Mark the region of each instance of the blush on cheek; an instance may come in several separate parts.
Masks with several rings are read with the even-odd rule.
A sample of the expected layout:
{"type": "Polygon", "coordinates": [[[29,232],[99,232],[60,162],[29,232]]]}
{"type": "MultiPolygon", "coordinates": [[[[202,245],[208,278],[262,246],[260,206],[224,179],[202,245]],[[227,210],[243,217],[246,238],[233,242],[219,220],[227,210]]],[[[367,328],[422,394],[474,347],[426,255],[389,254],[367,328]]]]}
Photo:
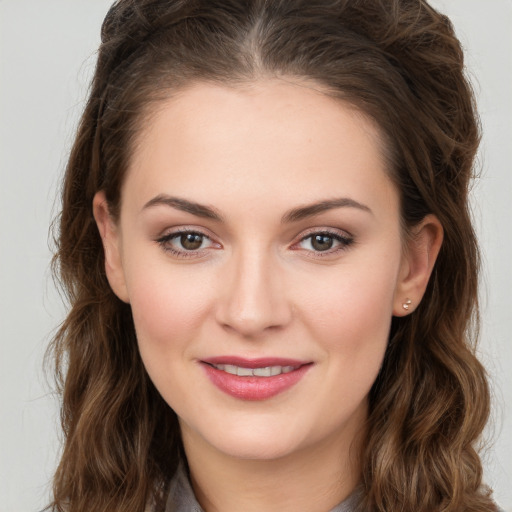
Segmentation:
{"type": "Polygon", "coordinates": [[[340,279],[322,287],[317,293],[312,293],[309,288],[307,302],[310,316],[316,322],[336,330],[340,328],[357,331],[371,330],[381,324],[383,320],[389,318],[389,322],[392,316],[394,291],[393,287],[387,283],[380,283],[376,280],[370,280],[368,285],[364,280],[340,279]]]}
{"type": "MultiPolygon", "coordinates": [[[[340,276],[339,280],[328,282],[322,287],[308,287],[309,293],[307,307],[301,309],[308,312],[308,324],[311,335],[322,343],[331,362],[329,366],[340,382],[345,383],[339,388],[352,390],[350,397],[357,402],[367,394],[379,372],[388,343],[392,314],[394,284],[388,277],[375,272],[371,279],[365,279],[362,273],[340,276]],[[313,295],[310,290],[317,290],[313,295]]],[[[347,395],[335,398],[347,401],[347,395]]]]}
{"type": "Polygon", "coordinates": [[[195,326],[200,324],[198,320],[204,312],[205,298],[200,289],[196,289],[192,286],[184,294],[178,283],[157,281],[148,279],[145,283],[143,280],[133,285],[131,305],[135,325],[138,336],[147,343],[168,344],[172,341],[187,338],[193,335],[195,326]]]}

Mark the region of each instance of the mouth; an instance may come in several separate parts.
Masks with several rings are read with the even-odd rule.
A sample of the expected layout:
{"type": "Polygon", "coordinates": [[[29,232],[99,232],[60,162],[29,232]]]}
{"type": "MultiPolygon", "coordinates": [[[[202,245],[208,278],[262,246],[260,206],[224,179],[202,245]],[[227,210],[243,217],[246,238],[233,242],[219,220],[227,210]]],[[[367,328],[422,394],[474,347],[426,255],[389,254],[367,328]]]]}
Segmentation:
{"type": "Polygon", "coordinates": [[[269,377],[289,373],[297,369],[298,367],[288,365],[286,366],[270,366],[254,368],[237,366],[228,364],[219,364],[215,365],[210,365],[218,370],[241,377],[269,377]]]}
{"type": "Polygon", "coordinates": [[[244,400],[264,400],[277,395],[289,389],[299,382],[309,369],[313,366],[313,362],[305,362],[296,360],[276,358],[254,359],[250,360],[232,356],[213,358],[201,361],[203,367],[211,382],[220,390],[233,397],[244,400]]]}

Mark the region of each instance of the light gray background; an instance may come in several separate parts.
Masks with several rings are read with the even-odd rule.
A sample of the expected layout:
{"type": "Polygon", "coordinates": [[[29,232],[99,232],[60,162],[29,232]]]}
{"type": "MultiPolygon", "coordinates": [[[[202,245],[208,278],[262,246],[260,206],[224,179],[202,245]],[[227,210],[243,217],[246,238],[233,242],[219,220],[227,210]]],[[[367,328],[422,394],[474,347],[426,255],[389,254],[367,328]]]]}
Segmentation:
{"type": "MultiPolygon", "coordinates": [[[[0,415],[0,512],[25,512],[39,510],[47,503],[50,479],[56,463],[58,450],[58,410],[42,371],[42,356],[52,331],[62,318],[63,308],[51,280],[49,271],[48,226],[56,210],[56,192],[76,123],[82,108],[94,62],[94,52],[99,42],[99,27],[111,0],[0,0],[0,415]]],[[[479,161],[483,172],[474,189],[475,216],[484,252],[482,357],[492,377],[494,398],[494,428],[488,432],[495,445],[486,451],[486,481],[495,488],[497,501],[512,512],[512,313],[510,293],[512,289],[512,121],[512,0],[434,0],[434,4],[451,17],[467,51],[467,63],[477,91],[484,130],[484,137],[479,161]]]]}

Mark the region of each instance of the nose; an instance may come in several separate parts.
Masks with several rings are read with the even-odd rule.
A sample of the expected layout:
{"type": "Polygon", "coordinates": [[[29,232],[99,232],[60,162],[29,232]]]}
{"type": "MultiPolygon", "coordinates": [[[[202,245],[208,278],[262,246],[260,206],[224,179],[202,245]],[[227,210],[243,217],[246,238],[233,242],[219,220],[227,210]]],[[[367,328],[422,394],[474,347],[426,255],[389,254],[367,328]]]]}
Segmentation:
{"type": "Polygon", "coordinates": [[[221,298],[218,302],[216,312],[217,321],[225,328],[247,338],[256,338],[269,331],[284,328],[290,321],[292,317],[292,310],[282,278],[282,270],[276,261],[277,257],[262,250],[258,251],[249,249],[233,255],[227,263],[219,285],[222,291],[221,298]]]}

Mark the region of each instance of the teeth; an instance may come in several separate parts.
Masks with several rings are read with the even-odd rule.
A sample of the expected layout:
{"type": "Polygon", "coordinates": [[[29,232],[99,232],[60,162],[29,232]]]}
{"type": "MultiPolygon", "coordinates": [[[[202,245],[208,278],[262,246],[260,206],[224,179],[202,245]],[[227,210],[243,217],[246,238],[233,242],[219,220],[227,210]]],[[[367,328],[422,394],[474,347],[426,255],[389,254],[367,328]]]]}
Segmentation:
{"type": "Polygon", "coordinates": [[[264,377],[268,377],[272,375],[272,367],[265,367],[263,368],[257,368],[253,370],[253,375],[255,376],[264,377]]]}
{"type": "Polygon", "coordinates": [[[237,375],[240,376],[253,376],[253,370],[250,368],[237,367],[237,375]]]}
{"type": "Polygon", "coordinates": [[[235,375],[237,375],[237,367],[233,365],[222,365],[224,366],[223,370],[228,373],[235,375]]]}
{"type": "Polygon", "coordinates": [[[225,364],[212,365],[219,370],[225,371],[230,374],[244,377],[249,376],[263,377],[267,377],[274,376],[291,372],[296,368],[292,366],[271,366],[260,368],[249,368],[241,367],[233,365],[225,364]]]}

